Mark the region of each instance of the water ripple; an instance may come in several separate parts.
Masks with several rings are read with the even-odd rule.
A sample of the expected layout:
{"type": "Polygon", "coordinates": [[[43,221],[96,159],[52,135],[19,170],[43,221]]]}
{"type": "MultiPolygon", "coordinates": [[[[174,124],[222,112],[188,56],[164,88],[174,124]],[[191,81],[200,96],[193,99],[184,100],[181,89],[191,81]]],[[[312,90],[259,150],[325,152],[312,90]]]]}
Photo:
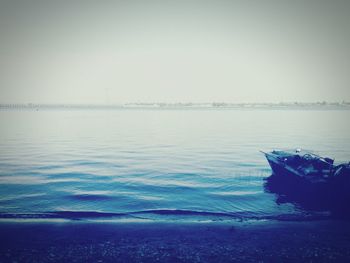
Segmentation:
{"type": "Polygon", "coordinates": [[[153,219],[186,218],[220,219],[233,218],[304,218],[308,213],[289,203],[277,204],[275,195],[264,191],[264,178],[270,175],[270,169],[264,157],[258,150],[285,147],[300,147],[326,153],[339,160],[350,161],[350,132],[343,124],[349,112],[285,111],[166,111],[93,111],[17,112],[0,112],[1,123],[0,136],[0,217],[27,218],[45,217],[54,218],[126,218],[133,217],[153,219]]]}

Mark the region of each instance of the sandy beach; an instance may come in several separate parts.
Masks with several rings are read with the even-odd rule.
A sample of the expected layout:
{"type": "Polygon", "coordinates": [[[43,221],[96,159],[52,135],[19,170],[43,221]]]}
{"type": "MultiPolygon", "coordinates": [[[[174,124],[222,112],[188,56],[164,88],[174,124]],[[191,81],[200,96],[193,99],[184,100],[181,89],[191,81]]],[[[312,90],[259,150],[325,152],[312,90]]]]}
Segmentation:
{"type": "Polygon", "coordinates": [[[28,222],[1,222],[0,227],[0,262],[130,262],[295,262],[350,262],[350,222],[342,221],[323,221],[291,222],[275,221],[188,223],[111,223],[73,222],[42,222],[38,223],[28,222]]]}

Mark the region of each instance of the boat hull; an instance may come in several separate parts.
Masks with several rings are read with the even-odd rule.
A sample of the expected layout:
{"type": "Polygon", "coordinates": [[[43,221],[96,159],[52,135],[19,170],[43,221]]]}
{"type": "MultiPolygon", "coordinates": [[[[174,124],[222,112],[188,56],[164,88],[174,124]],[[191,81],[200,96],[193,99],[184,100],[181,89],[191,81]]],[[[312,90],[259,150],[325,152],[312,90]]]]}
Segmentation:
{"type": "MultiPolygon", "coordinates": [[[[314,210],[327,210],[332,211],[336,214],[345,215],[350,215],[350,211],[348,204],[350,200],[349,181],[349,177],[332,177],[322,180],[311,180],[312,176],[311,177],[301,173],[285,164],[282,159],[280,159],[273,154],[265,153],[266,158],[272,170],[272,175],[267,178],[266,181],[265,187],[267,191],[278,195],[278,200],[281,200],[299,205],[304,208],[314,210]]],[[[313,179],[318,178],[317,174],[313,179]]]]}

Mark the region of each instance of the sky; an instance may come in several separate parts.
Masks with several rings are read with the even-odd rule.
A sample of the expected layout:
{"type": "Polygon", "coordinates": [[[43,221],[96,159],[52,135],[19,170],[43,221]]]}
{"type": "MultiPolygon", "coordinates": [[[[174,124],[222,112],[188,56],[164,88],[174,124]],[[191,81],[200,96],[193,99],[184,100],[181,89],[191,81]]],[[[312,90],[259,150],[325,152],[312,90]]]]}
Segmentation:
{"type": "Polygon", "coordinates": [[[88,103],[105,104],[136,102],[231,102],[235,103],[250,102],[279,102],[350,101],[350,1],[296,0],[292,1],[278,0],[254,0],[229,1],[225,0],[201,1],[188,0],[106,1],[73,0],[69,1],[34,0],[0,0],[0,103],[67,103],[84,104],[88,103]]]}

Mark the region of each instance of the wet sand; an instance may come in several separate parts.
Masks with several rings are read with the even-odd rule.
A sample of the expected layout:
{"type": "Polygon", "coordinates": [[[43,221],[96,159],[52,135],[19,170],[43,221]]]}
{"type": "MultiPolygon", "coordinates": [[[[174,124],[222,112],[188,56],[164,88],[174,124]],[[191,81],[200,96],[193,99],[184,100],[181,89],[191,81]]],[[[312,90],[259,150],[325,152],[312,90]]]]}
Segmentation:
{"type": "Polygon", "coordinates": [[[5,222],[0,222],[0,262],[145,262],[350,262],[350,222],[344,221],[319,221],[297,222],[270,221],[258,222],[237,222],[185,223],[118,223],[64,222],[60,223],[48,222],[35,223],[31,222],[5,222]]]}

